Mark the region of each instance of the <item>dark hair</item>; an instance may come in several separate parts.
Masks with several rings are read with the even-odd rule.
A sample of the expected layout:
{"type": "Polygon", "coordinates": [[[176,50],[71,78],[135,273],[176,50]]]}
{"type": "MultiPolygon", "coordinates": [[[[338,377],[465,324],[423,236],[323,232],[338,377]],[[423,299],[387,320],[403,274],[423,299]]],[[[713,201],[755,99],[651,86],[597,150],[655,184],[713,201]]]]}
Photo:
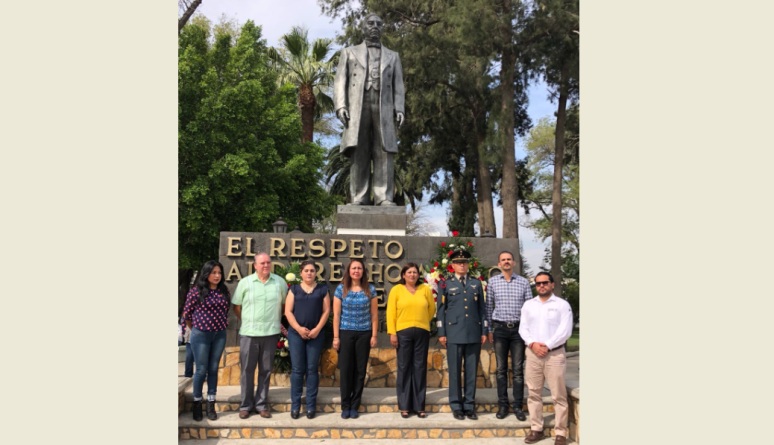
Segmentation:
{"type": "Polygon", "coordinates": [[[199,302],[203,303],[204,299],[208,296],[210,291],[208,277],[216,266],[220,268],[221,272],[221,279],[216,288],[222,293],[228,301],[230,294],[225,284],[225,271],[223,265],[219,262],[215,260],[210,260],[204,264],[199,274],[195,285],[198,289],[199,293],[199,302]]]}
{"type": "Polygon", "coordinates": [[[419,272],[419,266],[412,262],[410,262],[403,266],[403,267],[400,272],[400,277],[399,284],[405,285],[406,284],[405,280],[403,276],[406,271],[411,268],[416,268],[419,276],[418,279],[417,284],[420,284],[422,278],[420,273],[419,272]]]}
{"type": "Polygon", "coordinates": [[[500,260],[500,256],[505,253],[509,254],[514,261],[515,259],[515,257],[513,253],[507,250],[502,250],[498,255],[498,263],[500,260]]]}
{"type": "Polygon", "coordinates": [[[540,271],[535,277],[536,281],[539,276],[544,275],[548,276],[550,282],[553,283],[554,283],[554,279],[550,273],[545,271],[540,271]]]}
{"type": "Polygon", "coordinates": [[[308,265],[312,265],[316,268],[314,269],[317,270],[316,264],[314,260],[305,260],[300,263],[300,270],[302,270],[308,265]]]}
{"type": "Polygon", "coordinates": [[[352,279],[350,275],[350,268],[352,264],[356,262],[361,264],[363,268],[363,274],[361,279],[360,284],[363,289],[365,294],[370,298],[372,297],[371,294],[370,289],[367,269],[366,269],[363,261],[359,259],[350,259],[350,261],[347,265],[345,271],[342,281],[343,286],[342,299],[346,298],[347,293],[352,285],[352,279]]]}

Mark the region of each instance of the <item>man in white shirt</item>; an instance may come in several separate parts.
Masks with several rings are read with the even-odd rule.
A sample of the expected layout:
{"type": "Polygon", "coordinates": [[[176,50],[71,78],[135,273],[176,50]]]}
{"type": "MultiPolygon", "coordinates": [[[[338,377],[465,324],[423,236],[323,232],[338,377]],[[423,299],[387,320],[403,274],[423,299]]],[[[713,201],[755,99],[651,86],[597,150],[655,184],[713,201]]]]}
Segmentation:
{"type": "Polygon", "coordinates": [[[528,390],[528,407],[531,432],[525,439],[526,444],[536,443],[544,438],[542,393],[543,385],[547,383],[554,403],[555,421],[555,445],[566,445],[566,438],[568,434],[568,406],[565,380],[566,362],[564,345],[572,334],[573,320],[572,309],[567,301],[554,295],[554,280],[550,273],[541,272],[534,278],[538,296],[526,301],[522,308],[520,320],[519,334],[527,346],[526,355],[525,378],[528,390]]]}

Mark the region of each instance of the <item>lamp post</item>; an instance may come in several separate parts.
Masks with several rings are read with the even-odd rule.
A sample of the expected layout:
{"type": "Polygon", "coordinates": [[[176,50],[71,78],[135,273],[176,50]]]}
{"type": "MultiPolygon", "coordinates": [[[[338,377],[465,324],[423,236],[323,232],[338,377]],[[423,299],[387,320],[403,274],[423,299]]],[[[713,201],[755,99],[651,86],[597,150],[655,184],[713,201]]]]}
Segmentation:
{"type": "Polygon", "coordinates": [[[287,229],[287,223],[284,222],[280,216],[277,221],[276,221],[272,224],[274,232],[275,233],[286,233],[287,229]]]}

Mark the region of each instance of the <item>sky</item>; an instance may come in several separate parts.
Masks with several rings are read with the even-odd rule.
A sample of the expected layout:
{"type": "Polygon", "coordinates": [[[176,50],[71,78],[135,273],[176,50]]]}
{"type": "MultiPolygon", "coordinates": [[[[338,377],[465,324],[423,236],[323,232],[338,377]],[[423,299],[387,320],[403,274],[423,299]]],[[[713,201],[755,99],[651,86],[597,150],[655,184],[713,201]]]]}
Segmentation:
{"type": "MultiPolygon", "coordinates": [[[[280,37],[294,26],[303,26],[308,29],[310,39],[321,38],[335,38],[336,34],[341,32],[340,18],[333,19],[321,14],[317,0],[285,0],[281,2],[274,0],[204,0],[197,10],[197,14],[202,14],[216,24],[222,16],[235,20],[239,25],[250,19],[262,27],[263,35],[269,46],[278,46],[280,37]]],[[[522,252],[532,271],[537,272],[543,263],[545,248],[550,246],[550,239],[545,242],[538,240],[532,231],[520,226],[518,230],[522,245],[522,252]]],[[[530,87],[528,112],[533,124],[543,117],[552,118],[556,106],[549,101],[545,84],[539,83],[530,87]]],[[[437,236],[447,236],[449,232],[446,222],[448,205],[431,205],[424,203],[422,212],[427,222],[433,225],[437,236]]],[[[502,207],[495,207],[495,219],[498,237],[502,236],[502,207]]],[[[520,139],[516,140],[516,158],[521,159],[525,158],[524,142],[520,139]]],[[[521,225],[527,218],[519,207],[519,221],[521,225]]]]}

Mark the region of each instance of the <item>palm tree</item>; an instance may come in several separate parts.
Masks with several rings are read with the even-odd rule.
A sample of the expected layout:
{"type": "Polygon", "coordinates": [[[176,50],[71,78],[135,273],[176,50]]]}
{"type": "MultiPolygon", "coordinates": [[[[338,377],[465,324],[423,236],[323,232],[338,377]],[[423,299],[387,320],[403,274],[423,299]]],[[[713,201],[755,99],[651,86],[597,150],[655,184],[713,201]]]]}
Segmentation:
{"type": "Polygon", "coordinates": [[[302,129],[302,140],[310,143],[313,139],[316,119],[321,119],[324,114],[333,111],[333,100],[326,92],[330,90],[334,76],[333,72],[335,65],[337,53],[326,60],[331,48],[332,39],[316,39],[311,45],[308,38],[308,31],[304,27],[294,26],[290,32],[282,36],[279,49],[269,48],[269,56],[280,74],[279,81],[283,83],[293,83],[298,89],[298,103],[301,111],[302,129]]]}

